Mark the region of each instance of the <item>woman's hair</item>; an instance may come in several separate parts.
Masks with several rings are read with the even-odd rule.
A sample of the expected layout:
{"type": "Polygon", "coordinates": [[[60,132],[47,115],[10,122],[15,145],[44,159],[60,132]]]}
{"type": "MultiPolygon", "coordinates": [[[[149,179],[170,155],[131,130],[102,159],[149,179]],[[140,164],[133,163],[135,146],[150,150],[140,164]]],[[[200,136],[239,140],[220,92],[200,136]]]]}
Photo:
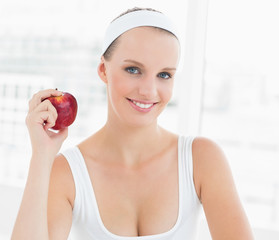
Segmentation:
{"type": "Polygon", "coordinates": [[[132,12],[143,10],[152,11],[160,13],[163,13],[161,12],[151,8],[143,8],[135,7],[131,9],[129,9],[126,11],[122,13],[114,19],[113,18],[112,22],[124,15],[129,13],[132,12]]]}
{"type": "MultiPolygon", "coordinates": [[[[111,57],[113,52],[117,46],[117,45],[119,41],[119,37],[112,42],[104,53],[103,55],[105,59],[106,60],[110,60],[111,57]]],[[[143,8],[135,7],[133,8],[128,10],[122,13],[114,19],[113,20],[112,22],[121,17],[124,15],[129,14],[127,13],[143,10],[152,11],[157,12],[162,14],[162,12],[156,10],[151,8],[143,8]]],[[[156,27],[152,27],[159,30],[160,31],[165,32],[174,36],[175,36],[174,34],[164,29],[163,29],[156,27]]]]}

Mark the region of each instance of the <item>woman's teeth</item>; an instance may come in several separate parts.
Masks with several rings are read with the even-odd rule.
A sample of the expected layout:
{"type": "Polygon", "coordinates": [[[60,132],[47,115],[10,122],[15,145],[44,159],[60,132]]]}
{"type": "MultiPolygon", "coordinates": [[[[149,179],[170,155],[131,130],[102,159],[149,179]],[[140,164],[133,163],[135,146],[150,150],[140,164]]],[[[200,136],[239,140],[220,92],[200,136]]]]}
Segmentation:
{"type": "Polygon", "coordinates": [[[137,102],[133,100],[132,101],[133,103],[139,107],[142,108],[146,109],[151,107],[153,104],[145,104],[137,102]]]}

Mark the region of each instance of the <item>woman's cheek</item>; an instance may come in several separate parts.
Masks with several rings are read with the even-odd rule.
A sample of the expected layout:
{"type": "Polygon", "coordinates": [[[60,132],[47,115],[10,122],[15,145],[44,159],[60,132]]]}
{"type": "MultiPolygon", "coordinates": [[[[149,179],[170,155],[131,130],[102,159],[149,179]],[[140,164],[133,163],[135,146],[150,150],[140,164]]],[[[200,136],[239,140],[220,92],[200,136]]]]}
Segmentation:
{"type": "Polygon", "coordinates": [[[173,84],[171,83],[169,84],[168,84],[164,86],[163,87],[161,91],[162,92],[162,96],[160,97],[163,97],[165,101],[169,102],[171,100],[173,92],[173,84]]]}
{"type": "Polygon", "coordinates": [[[116,98],[121,98],[126,96],[130,89],[130,84],[128,80],[127,82],[127,79],[119,77],[115,77],[110,81],[108,86],[110,95],[115,99],[116,98]]]}

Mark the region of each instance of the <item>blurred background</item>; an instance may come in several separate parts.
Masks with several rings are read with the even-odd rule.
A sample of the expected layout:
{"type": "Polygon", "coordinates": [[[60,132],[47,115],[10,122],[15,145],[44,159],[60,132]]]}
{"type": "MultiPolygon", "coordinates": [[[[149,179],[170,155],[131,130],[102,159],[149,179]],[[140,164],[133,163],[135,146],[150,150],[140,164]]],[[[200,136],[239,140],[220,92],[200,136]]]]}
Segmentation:
{"type": "MultiPolygon", "coordinates": [[[[97,67],[100,57],[102,39],[106,27],[111,20],[127,9],[135,6],[142,7],[151,7],[161,11],[173,19],[179,31],[182,45],[182,58],[180,70],[177,74],[173,98],[159,120],[160,124],[166,128],[179,134],[190,135],[200,135],[211,138],[223,148],[230,164],[240,197],[257,239],[279,239],[279,125],[279,43],[278,16],[279,4],[277,0],[181,0],[165,1],[161,0],[145,1],[121,0],[117,1],[99,0],[51,0],[47,1],[35,0],[0,0],[0,7],[0,236],[0,240],[9,239],[21,198],[28,171],[31,149],[25,122],[29,99],[39,90],[49,88],[57,88],[62,91],[69,91],[76,97],[79,105],[77,120],[69,129],[69,136],[62,147],[62,150],[79,142],[93,133],[106,122],[106,87],[97,75],[97,67]]],[[[201,240],[210,239],[206,223],[203,215],[199,232],[201,240]]]]}

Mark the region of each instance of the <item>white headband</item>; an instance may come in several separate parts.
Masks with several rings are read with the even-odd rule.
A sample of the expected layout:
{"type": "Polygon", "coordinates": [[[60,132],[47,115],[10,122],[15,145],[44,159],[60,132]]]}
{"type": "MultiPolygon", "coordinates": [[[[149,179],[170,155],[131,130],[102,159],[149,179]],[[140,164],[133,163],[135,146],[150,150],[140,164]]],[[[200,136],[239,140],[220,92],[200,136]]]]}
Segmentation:
{"type": "Polygon", "coordinates": [[[161,28],[166,30],[174,34],[178,39],[178,35],[172,22],[163,14],[158,12],[146,10],[137,10],[139,11],[134,11],[124,15],[118,18],[111,23],[110,24],[106,31],[103,43],[102,50],[103,55],[107,49],[115,39],[125,32],[133,28],[144,26],[151,26],[161,28]]]}

